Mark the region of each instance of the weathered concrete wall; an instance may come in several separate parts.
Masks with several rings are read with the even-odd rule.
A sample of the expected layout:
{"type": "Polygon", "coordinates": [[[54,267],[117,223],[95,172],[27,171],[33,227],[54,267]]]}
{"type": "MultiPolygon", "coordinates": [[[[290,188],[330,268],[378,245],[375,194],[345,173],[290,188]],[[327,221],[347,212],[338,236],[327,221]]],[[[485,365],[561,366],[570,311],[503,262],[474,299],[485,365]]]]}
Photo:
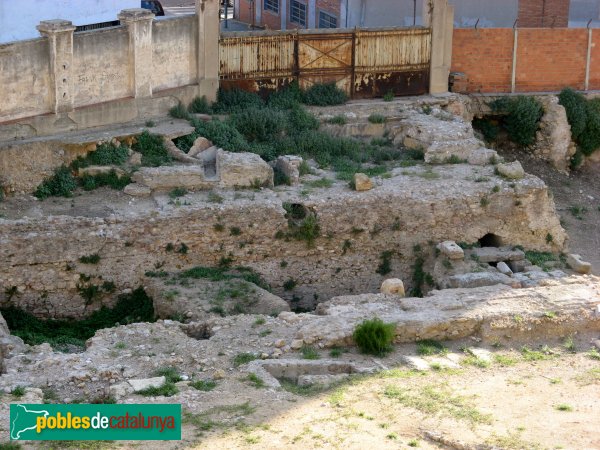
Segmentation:
{"type": "Polygon", "coordinates": [[[102,30],[79,33],[74,36],[74,54],[73,61],[74,65],[73,72],[75,76],[74,82],[76,86],[74,102],[76,107],[100,103],[130,96],[131,92],[129,81],[130,64],[129,59],[129,35],[125,27],[119,27],[108,30],[102,30]]]}
{"type": "Polygon", "coordinates": [[[449,239],[459,242],[474,242],[489,233],[494,233],[506,243],[522,245],[526,248],[558,251],[564,248],[566,236],[560,225],[546,187],[542,181],[531,175],[513,183],[495,176],[492,166],[453,165],[444,167],[443,175],[436,179],[417,176],[423,169],[394,169],[392,178],[383,180],[371,191],[359,193],[349,190],[345,183],[304,196],[270,191],[228,193],[222,204],[207,201],[204,193],[186,196],[186,206],[169,205],[167,196],[134,209],[129,199],[110,201],[112,214],[99,217],[50,216],[34,219],[0,220],[0,303],[7,300],[5,290],[15,285],[19,292],[11,301],[40,315],[59,316],[81,316],[100,306],[99,301],[87,306],[77,291],[77,284],[87,284],[81,274],[92,277],[90,283],[98,285],[111,280],[120,289],[136,287],[144,283],[145,271],[173,271],[197,266],[217,266],[222,258],[233,258],[233,264],[249,266],[261,273],[274,287],[274,293],[292,301],[292,305],[309,306],[334,296],[362,292],[377,292],[384,277],[376,272],[384,251],[392,252],[390,273],[384,276],[403,278],[411,288],[415,244],[420,244],[425,252],[432,251],[429,242],[435,243],[449,239]],[[275,238],[277,232],[289,232],[282,201],[300,203],[316,214],[321,229],[312,248],[302,241],[275,238]],[[97,253],[100,257],[100,264],[82,264],[78,258],[97,253]],[[297,284],[293,290],[285,290],[282,285],[292,278],[297,284]],[[186,252],[176,252],[183,242],[188,247],[186,252]],[[488,182],[471,181],[482,176],[490,178],[488,182]],[[173,243],[174,251],[166,251],[169,243],[173,243]],[[546,240],[548,233],[552,235],[552,243],[546,240]]]}
{"type": "Polygon", "coordinates": [[[194,84],[198,75],[196,57],[198,49],[198,43],[196,39],[198,25],[195,16],[190,16],[171,20],[154,21],[153,26],[153,72],[152,83],[154,91],[194,84]],[[176,42],[176,47],[172,44],[176,42]]]}
{"type": "Polygon", "coordinates": [[[43,38],[0,46],[0,85],[3,89],[3,98],[0,104],[0,141],[83,129],[164,114],[179,101],[188,102],[195,96],[206,95],[209,100],[215,98],[218,85],[218,0],[198,0],[197,15],[155,22],[152,13],[144,9],[123,10],[118,16],[122,26],[74,34],[75,27],[68,20],[48,20],[37,26],[43,38]]]}
{"type": "Polygon", "coordinates": [[[33,116],[51,112],[51,92],[50,75],[48,69],[50,64],[48,42],[42,39],[23,41],[0,45],[0,86],[2,86],[2,99],[0,103],[0,123],[15,118],[33,116]]]}

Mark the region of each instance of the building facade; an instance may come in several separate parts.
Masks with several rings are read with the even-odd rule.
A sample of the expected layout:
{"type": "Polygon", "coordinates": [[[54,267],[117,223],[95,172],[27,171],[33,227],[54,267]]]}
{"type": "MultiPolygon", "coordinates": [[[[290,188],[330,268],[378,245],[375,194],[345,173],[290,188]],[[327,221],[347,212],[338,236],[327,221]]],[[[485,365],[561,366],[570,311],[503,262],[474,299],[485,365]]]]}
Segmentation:
{"type": "Polygon", "coordinates": [[[283,29],[345,28],[349,26],[346,19],[347,0],[235,0],[235,18],[243,22],[268,29],[283,29]]]}
{"type": "MultiPolygon", "coordinates": [[[[422,25],[423,4],[428,0],[235,0],[235,15],[238,20],[253,25],[270,29],[341,28],[368,27],[403,26],[422,25]]],[[[522,28],[557,27],[577,27],[586,26],[591,19],[591,26],[600,27],[600,0],[501,0],[448,0],[455,8],[454,24],[456,28],[511,28],[516,25],[522,28]]]]}

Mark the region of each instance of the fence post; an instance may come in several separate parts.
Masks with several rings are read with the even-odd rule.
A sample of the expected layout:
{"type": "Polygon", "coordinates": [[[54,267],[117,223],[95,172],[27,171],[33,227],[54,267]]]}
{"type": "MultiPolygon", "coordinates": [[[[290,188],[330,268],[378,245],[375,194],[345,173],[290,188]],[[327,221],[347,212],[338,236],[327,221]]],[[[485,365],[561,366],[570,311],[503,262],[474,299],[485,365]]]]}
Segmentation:
{"type": "Polygon", "coordinates": [[[586,69],[584,89],[585,91],[589,91],[589,80],[590,72],[591,58],[591,54],[593,39],[592,33],[593,31],[590,25],[592,21],[591,18],[587,25],[588,37],[587,53],[586,64],[586,69]]]}
{"type": "Polygon", "coordinates": [[[120,22],[127,27],[129,35],[129,58],[131,66],[130,75],[130,84],[135,98],[148,97],[152,96],[153,51],[152,48],[152,23],[154,15],[151,11],[139,8],[122,10],[118,15],[120,22]]]}
{"type": "Polygon", "coordinates": [[[454,13],[454,7],[449,4],[447,0],[425,0],[423,6],[423,23],[431,29],[431,51],[430,74],[430,84],[429,88],[430,94],[438,94],[448,92],[448,88],[452,49],[452,40],[454,13]]]}
{"type": "Polygon", "coordinates": [[[513,56],[512,63],[511,86],[511,93],[516,93],[516,69],[517,63],[518,41],[518,29],[517,27],[518,19],[516,19],[513,26],[513,33],[514,37],[513,42],[513,56]]]}
{"type": "Polygon", "coordinates": [[[216,100],[216,95],[219,85],[219,39],[220,31],[219,8],[219,0],[196,0],[196,16],[198,23],[197,52],[197,69],[198,75],[199,95],[205,95],[210,102],[216,100]]]}
{"type": "Polygon", "coordinates": [[[50,61],[50,76],[53,93],[53,110],[54,114],[69,112],[73,110],[74,105],[73,88],[74,84],[72,68],[73,62],[73,35],[75,28],[71,21],[57,19],[57,20],[41,21],[37,28],[41,35],[48,38],[49,43],[50,61]]]}

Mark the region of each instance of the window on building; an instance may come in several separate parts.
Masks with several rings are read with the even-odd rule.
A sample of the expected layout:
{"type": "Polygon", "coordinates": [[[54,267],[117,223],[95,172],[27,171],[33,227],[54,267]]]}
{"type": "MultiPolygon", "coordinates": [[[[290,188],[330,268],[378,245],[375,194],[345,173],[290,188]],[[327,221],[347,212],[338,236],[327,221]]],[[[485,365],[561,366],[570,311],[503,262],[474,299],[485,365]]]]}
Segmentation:
{"type": "Polygon", "coordinates": [[[319,14],[319,23],[318,27],[321,28],[337,28],[337,17],[322,11],[320,11],[319,14]]]}
{"type": "Polygon", "coordinates": [[[264,0],[264,10],[266,11],[270,11],[276,14],[279,14],[279,0],[264,0]]]}
{"type": "Polygon", "coordinates": [[[298,24],[302,26],[306,26],[306,9],[307,9],[306,5],[296,0],[290,0],[290,22],[298,24]]]}

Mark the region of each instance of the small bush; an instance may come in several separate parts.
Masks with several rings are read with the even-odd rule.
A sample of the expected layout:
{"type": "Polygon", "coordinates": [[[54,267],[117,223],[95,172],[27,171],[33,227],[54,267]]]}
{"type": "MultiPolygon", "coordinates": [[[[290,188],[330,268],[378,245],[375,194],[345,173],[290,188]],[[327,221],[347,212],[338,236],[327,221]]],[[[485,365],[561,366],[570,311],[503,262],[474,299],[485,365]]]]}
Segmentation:
{"type": "Polygon", "coordinates": [[[211,121],[192,121],[196,129],[196,133],[207,138],[216,146],[232,152],[244,152],[250,150],[250,146],[242,134],[241,134],[230,121],[224,122],[216,119],[211,121]]]}
{"type": "Polygon", "coordinates": [[[213,390],[217,385],[216,381],[210,380],[198,380],[191,383],[190,384],[191,387],[200,391],[207,392],[213,390]]]}
{"type": "Polygon", "coordinates": [[[394,100],[395,96],[393,91],[389,91],[383,96],[383,100],[387,102],[390,102],[394,100]]]}
{"type": "Polygon", "coordinates": [[[580,135],[577,141],[582,153],[587,156],[591,155],[596,150],[600,147],[600,99],[594,99],[587,102],[586,104],[587,118],[585,130],[580,135]]]}
{"type": "Polygon", "coordinates": [[[96,253],[90,255],[79,257],[79,261],[84,264],[98,264],[100,261],[101,257],[96,253]]]}
{"type": "Polygon", "coordinates": [[[129,159],[128,148],[123,145],[117,147],[111,143],[103,143],[98,146],[96,150],[83,157],[79,157],[73,162],[71,166],[73,169],[77,169],[94,165],[104,166],[113,165],[122,165],[129,159]]]}
{"type": "Polygon", "coordinates": [[[382,124],[386,122],[386,117],[380,114],[373,113],[368,117],[368,121],[371,123],[376,124],[382,124]]]}
{"type": "Polygon", "coordinates": [[[320,125],[319,120],[313,115],[300,105],[294,107],[288,112],[287,125],[286,131],[288,135],[294,136],[304,131],[311,130],[317,130],[320,125]]]}
{"type": "Polygon", "coordinates": [[[268,108],[256,109],[258,108],[250,108],[233,114],[230,118],[231,123],[245,138],[249,142],[270,142],[281,136],[286,127],[287,117],[285,113],[276,109],[268,108]]]}
{"type": "Polygon", "coordinates": [[[195,97],[188,107],[188,111],[191,113],[208,114],[212,114],[212,109],[209,103],[206,98],[206,95],[201,97],[195,97]]]}
{"type": "Polygon", "coordinates": [[[584,159],[584,155],[582,151],[578,148],[577,149],[575,153],[571,158],[570,161],[570,166],[571,170],[575,170],[579,168],[582,164],[584,159]]]}
{"type": "Polygon", "coordinates": [[[381,261],[376,270],[376,274],[377,273],[383,276],[391,272],[391,259],[393,255],[393,251],[385,251],[380,254],[380,257],[381,261]]]}
{"type": "Polygon", "coordinates": [[[577,141],[586,128],[587,122],[587,115],[586,100],[584,96],[570,88],[566,88],[559,94],[559,104],[565,108],[568,121],[571,127],[571,133],[574,140],[577,141]]]}
{"type": "Polygon", "coordinates": [[[118,175],[114,169],[107,173],[102,173],[92,176],[87,174],[81,177],[81,184],[84,190],[90,191],[103,186],[107,186],[116,190],[122,190],[126,186],[131,183],[131,179],[129,175],[118,175]]]}
{"type": "Polygon", "coordinates": [[[251,353],[238,353],[233,359],[233,364],[236,368],[237,367],[241,365],[246,364],[258,358],[255,354],[251,353]]]}
{"type": "Polygon", "coordinates": [[[294,226],[292,231],[291,236],[298,240],[303,240],[307,242],[307,245],[312,246],[320,234],[320,226],[317,218],[313,215],[309,215],[303,220],[299,226],[294,226]]]}
{"type": "Polygon", "coordinates": [[[137,392],[138,395],[147,396],[153,396],[151,397],[162,396],[169,397],[174,395],[180,392],[175,384],[167,381],[162,386],[156,387],[150,387],[146,389],[137,392]]]}
{"type": "Polygon", "coordinates": [[[283,287],[285,291],[290,291],[294,289],[297,285],[297,281],[291,278],[290,278],[283,283],[283,287]]]}
{"type": "Polygon", "coordinates": [[[169,109],[169,115],[174,118],[183,119],[189,119],[189,115],[187,110],[184,105],[180,102],[176,105],[169,109]]]}
{"type": "Polygon", "coordinates": [[[305,345],[300,350],[302,354],[303,359],[311,360],[315,360],[320,359],[320,356],[316,349],[313,346],[305,345]]]}
{"type": "Polygon", "coordinates": [[[21,386],[18,386],[11,391],[11,395],[15,397],[19,398],[25,395],[25,388],[21,386]]]}
{"type": "Polygon", "coordinates": [[[313,84],[304,94],[304,101],[306,104],[320,106],[340,105],[345,103],[348,99],[346,93],[337,87],[336,83],[329,83],[325,84],[313,84]]]}
{"type": "Polygon", "coordinates": [[[39,185],[34,193],[34,196],[41,200],[52,196],[72,197],[72,192],[77,186],[76,180],[71,173],[71,170],[65,166],[61,166],[60,168],[56,169],[53,176],[45,180],[39,185]]]}
{"type": "Polygon", "coordinates": [[[395,334],[395,326],[392,322],[387,324],[377,318],[370,320],[365,320],[354,329],[353,338],[361,352],[378,356],[388,353],[392,348],[392,344],[395,334]]]}
{"type": "MultiPolygon", "coordinates": [[[[188,193],[187,189],[182,187],[179,187],[174,189],[169,192],[169,197],[173,199],[178,198],[184,196],[188,193]]],[[[209,202],[210,200],[210,192],[209,194],[209,202]]]]}
{"type": "Polygon", "coordinates": [[[149,131],[145,131],[137,137],[137,141],[133,146],[133,150],[134,150],[142,154],[142,165],[144,166],[157,167],[172,162],[172,158],[168,153],[165,147],[162,137],[148,132],[149,131]]]}
{"type": "Polygon", "coordinates": [[[491,142],[495,140],[500,130],[497,120],[489,119],[477,119],[477,118],[473,120],[473,127],[478,130],[483,134],[484,138],[487,142],[491,142]]]}
{"type": "Polygon", "coordinates": [[[217,114],[227,114],[252,108],[260,108],[264,106],[264,102],[262,100],[256,93],[252,93],[237,89],[223,90],[225,89],[219,89],[217,96],[217,102],[212,105],[213,112],[217,114]]]}
{"type": "Polygon", "coordinates": [[[153,376],[157,377],[164,376],[166,380],[166,382],[171,383],[175,383],[181,381],[182,379],[177,368],[170,366],[165,367],[161,367],[154,371],[153,376]]]}
{"type": "Polygon", "coordinates": [[[347,123],[347,119],[345,115],[339,114],[341,115],[337,115],[327,120],[328,123],[331,124],[340,125],[344,125],[347,123]]]}
{"type": "Polygon", "coordinates": [[[516,143],[525,147],[534,144],[539,121],[543,114],[543,108],[539,101],[532,97],[528,96],[519,96],[511,98],[506,97],[495,101],[490,105],[493,111],[505,112],[507,115],[504,122],[505,127],[511,140],[516,143]]]}
{"type": "Polygon", "coordinates": [[[270,107],[284,110],[291,109],[298,107],[303,100],[303,94],[297,82],[292,82],[289,86],[282,90],[271,94],[268,100],[268,104],[270,107]]]}

